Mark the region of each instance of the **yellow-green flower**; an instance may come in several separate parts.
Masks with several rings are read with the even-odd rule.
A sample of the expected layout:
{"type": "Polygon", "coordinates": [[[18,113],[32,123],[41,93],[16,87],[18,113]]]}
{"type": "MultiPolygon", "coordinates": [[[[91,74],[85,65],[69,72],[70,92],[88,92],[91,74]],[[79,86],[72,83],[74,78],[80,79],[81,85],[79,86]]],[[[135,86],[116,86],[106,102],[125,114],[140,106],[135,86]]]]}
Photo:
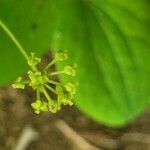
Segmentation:
{"type": "Polygon", "coordinates": [[[58,82],[52,79],[52,76],[62,74],[66,74],[71,76],[75,76],[76,74],[75,67],[67,66],[65,66],[63,71],[50,72],[50,67],[57,62],[61,61],[65,61],[68,58],[67,51],[62,52],[62,51],[55,54],[55,58],[49,63],[47,65],[44,69],[39,70],[38,65],[41,61],[41,59],[37,57],[36,58],[34,53],[31,53],[31,55],[29,58],[28,63],[30,67],[30,70],[27,72],[28,78],[29,79],[25,80],[21,77],[19,77],[13,85],[12,84],[13,88],[17,88],[24,89],[26,84],[27,85],[30,86],[36,93],[36,101],[31,104],[31,107],[34,109],[35,113],[39,114],[41,112],[50,111],[53,113],[55,113],[61,109],[63,105],[72,105],[73,103],[73,99],[76,92],[76,87],[74,83],[72,82],[64,83],[58,82]],[[41,100],[41,94],[44,95],[47,101],[48,102],[41,100]],[[55,99],[53,99],[50,95],[49,96],[50,92],[54,94],[55,99]]]}

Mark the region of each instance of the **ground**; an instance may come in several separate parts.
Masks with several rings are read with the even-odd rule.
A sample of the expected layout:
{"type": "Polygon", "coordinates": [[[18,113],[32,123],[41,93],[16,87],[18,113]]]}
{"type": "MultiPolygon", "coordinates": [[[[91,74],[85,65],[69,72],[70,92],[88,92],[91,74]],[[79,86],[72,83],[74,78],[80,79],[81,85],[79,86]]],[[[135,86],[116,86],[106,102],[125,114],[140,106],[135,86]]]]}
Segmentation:
{"type": "MultiPolygon", "coordinates": [[[[39,137],[29,144],[27,149],[30,150],[78,150],[80,146],[80,142],[77,143],[70,138],[69,138],[56,126],[56,122],[60,122],[58,121],[61,120],[66,123],[68,127],[72,129],[77,135],[83,137],[89,145],[91,145],[98,149],[109,150],[113,149],[118,150],[150,150],[150,110],[147,111],[127,126],[121,129],[114,129],[106,127],[96,122],[89,118],[83,113],[78,110],[75,106],[71,107],[66,107],[56,114],[45,113],[38,115],[34,113],[30,106],[33,96],[32,92],[28,89],[24,92],[12,89],[11,87],[7,87],[0,90],[0,150],[9,150],[13,149],[16,145],[18,140],[22,134],[22,131],[28,126],[35,130],[39,135],[39,137]]],[[[67,131],[66,129],[65,133],[68,134],[67,131]]],[[[75,134],[71,136],[76,136],[75,134]]]]}

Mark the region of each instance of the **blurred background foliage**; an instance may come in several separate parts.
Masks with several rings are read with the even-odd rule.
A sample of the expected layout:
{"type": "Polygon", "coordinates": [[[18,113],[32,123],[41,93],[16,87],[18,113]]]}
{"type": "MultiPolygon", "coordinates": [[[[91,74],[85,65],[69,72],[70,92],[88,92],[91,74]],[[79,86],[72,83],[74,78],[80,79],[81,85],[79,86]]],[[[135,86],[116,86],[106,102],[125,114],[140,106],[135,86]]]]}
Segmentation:
{"type": "MultiPolygon", "coordinates": [[[[49,50],[53,51],[67,49],[70,56],[70,63],[77,63],[77,77],[79,84],[78,90],[75,103],[78,108],[94,119],[109,126],[121,126],[127,123],[133,119],[149,105],[150,97],[149,93],[150,89],[150,65],[150,30],[150,0],[63,0],[59,1],[53,0],[0,0],[0,17],[16,36],[28,52],[36,52],[37,55],[42,55],[49,50]]],[[[3,30],[0,30],[0,85],[4,86],[10,83],[19,75],[23,74],[27,68],[27,65],[24,59],[15,46],[3,30]]]]}

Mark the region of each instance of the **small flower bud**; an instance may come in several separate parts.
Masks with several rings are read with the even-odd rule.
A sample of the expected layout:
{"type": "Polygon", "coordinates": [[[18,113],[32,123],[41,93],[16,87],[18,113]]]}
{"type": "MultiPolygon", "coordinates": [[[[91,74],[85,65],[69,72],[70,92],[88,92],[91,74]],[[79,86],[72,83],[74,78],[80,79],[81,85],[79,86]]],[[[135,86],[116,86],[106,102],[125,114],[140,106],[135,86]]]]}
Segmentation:
{"type": "Polygon", "coordinates": [[[41,100],[37,100],[37,101],[32,103],[31,106],[34,110],[35,112],[35,113],[39,114],[40,112],[40,108],[42,104],[42,101],[41,100]]]}
{"type": "Polygon", "coordinates": [[[36,58],[34,53],[31,53],[31,55],[28,60],[28,65],[32,67],[34,67],[41,62],[41,59],[37,57],[36,58]]]}
{"type": "Polygon", "coordinates": [[[44,111],[48,111],[47,103],[46,102],[42,102],[42,101],[38,99],[37,101],[31,104],[31,107],[34,109],[35,113],[39,114],[41,111],[46,112],[44,111]]]}
{"type": "Polygon", "coordinates": [[[49,110],[53,113],[55,113],[61,109],[61,107],[60,103],[55,102],[57,103],[53,104],[50,104],[49,106],[49,110]]]}
{"type": "Polygon", "coordinates": [[[68,75],[75,76],[76,74],[76,72],[74,68],[70,66],[66,66],[64,69],[64,73],[68,75]]]}
{"type": "Polygon", "coordinates": [[[22,77],[18,77],[20,78],[17,78],[14,84],[12,84],[13,89],[14,88],[17,88],[24,89],[25,87],[24,81],[23,81],[22,77]]]}
{"type": "Polygon", "coordinates": [[[70,82],[66,84],[65,87],[68,92],[70,92],[71,95],[74,95],[76,92],[76,88],[75,84],[74,84],[70,82]]]}
{"type": "Polygon", "coordinates": [[[49,80],[47,76],[45,75],[41,75],[43,74],[39,71],[35,72],[31,71],[28,71],[28,75],[30,79],[29,86],[31,86],[35,91],[35,89],[39,89],[41,92],[43,89],[43,85],[47,83],[49,80]]]}
{"type": "Polygon", "coordinates": [[[55,88],[57,95],[62,95],[63,93],[63,88],[61,86],[57,85],[56,86],[56,90],[55,88]]]}
{"type": "Polygon", "coordinates": [[[66,51],[62,52],[57,52],[55,56],[55,59],[58,61],[62,61],[67,60],[68,56],[66,51]]]}
{"type": "Polygon", "coordinates": [[[41,111],[45,112],[48,111],[48,107],[46,102],[42,102],[41,109],[41,111]]]}
{"type": "Polygon", "coordinates": [[[72,106],[73,104],[74,103],[70,100],[72,99],[70,99],[63,97],[62,102],[64,105],[68,105],[72,106]]]}

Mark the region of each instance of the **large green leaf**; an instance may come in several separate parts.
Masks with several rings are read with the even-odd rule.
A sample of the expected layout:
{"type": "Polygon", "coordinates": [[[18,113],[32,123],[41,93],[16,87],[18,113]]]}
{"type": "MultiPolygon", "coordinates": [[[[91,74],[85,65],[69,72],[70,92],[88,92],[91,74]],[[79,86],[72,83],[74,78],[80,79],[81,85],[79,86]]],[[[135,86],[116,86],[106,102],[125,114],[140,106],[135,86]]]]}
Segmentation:
{"type": "MultiPolygon", "coordinates": [[[[150,97],[149,93],[150,87],[150,82],[149,78],[150,74],[150,58],[150,34],[149,30],[150,22],[150,4],[149,0],[74,0],[63,0],[59,1],[53,0],[31,0],[33,1],[25,0],[21,1],[17,0],[11,1],[0,0],[0,16],[17,36],[28,51],[36,50],[40,54],[47,50],[50,47],[54,49],[68,49],[70,54],[71,62],[77,62],[78,66],[78,75],[77,75],[79,83],[78,92],[76,99],[76,103],[79,108],[93,118],[108,125],[119,126],[124,124],[131,120],[144,110],[147,105],[148,105],[150,97]]],[[[0,29],[0,47],[1,51],[0,58],[0,84],[3,85],[14,78],[24,70],[26,66],[22,56],[17,52],[15,47],[6,35],[0,29]]]]}

